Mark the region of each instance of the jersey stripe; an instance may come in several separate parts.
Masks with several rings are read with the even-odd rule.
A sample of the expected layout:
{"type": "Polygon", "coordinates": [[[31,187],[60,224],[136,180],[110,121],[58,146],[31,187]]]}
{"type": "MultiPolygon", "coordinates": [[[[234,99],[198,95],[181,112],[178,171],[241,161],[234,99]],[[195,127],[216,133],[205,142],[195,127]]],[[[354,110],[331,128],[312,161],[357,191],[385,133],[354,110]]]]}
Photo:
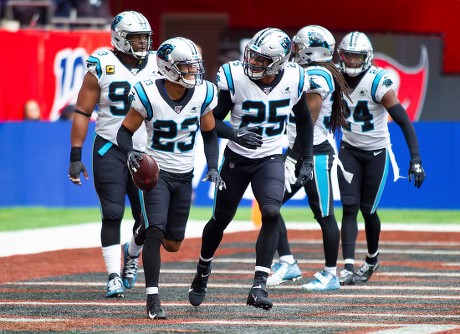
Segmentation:
{"type": "Polygon", "coordinates": [[[209,105],[212,102],[214,94],[214,87],[209,81],[205,81],[206,83],[206,89],[207,87],[205,101],[202,105],[201,110],[201,115],[203,114],[205,110],[209,105]]]}
{"type": "Polygon", "coordinates": [[[227,85],[229,89],[233,95],[235,94],[235,90],[233,78],[231,72],[230,65],[231,64],[227,63],[223,65],[222,66],[227,82],[227,85]]]}
{"type": "Polygon", "coordinates": [[[375,77],[372,84],[371,93],[372,98],[375,103],[379,103],[376,99],[375,95],[381,78],[382,78],[383,74],[384,76],[387,72],[386,71],[382,69],[375,77]]]}
{"type": "Polygon", "coordinates": [[[135,84],[134,88],[136,91],[142,104],[145,108],[147,112],[147,116],[146,118],[147,120],[151,120],[153,116],[153,110],[151,105],[144,88],[141,82],[139,82],[135,84]]]}
{"type": "Polygon", "coordinates": [[[102,71],[100,61],[99,59],[92,56],[89,56],[87,60],[88,63],[96,64],[96,70],[98,78],[100,79],[102,75],[102,71]]]}

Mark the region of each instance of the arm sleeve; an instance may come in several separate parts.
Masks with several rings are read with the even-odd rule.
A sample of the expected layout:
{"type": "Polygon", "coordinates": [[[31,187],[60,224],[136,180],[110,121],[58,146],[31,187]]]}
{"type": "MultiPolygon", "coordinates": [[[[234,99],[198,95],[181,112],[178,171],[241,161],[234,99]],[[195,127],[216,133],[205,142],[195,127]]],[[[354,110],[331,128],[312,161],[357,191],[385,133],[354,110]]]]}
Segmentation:
{"type": "Polygon", "coordinates": [[[301,97],[297,104],[292,109],[295,115],[296,119],[296,128],[297,136],[296,141],[298,141],[300,148],[300,153],[303,159],[313,159],[313,124],[311,116],[306,101],[306,93],[304,92],[301,97]]]}
{"type": "Polygon", "coordinates": [[[220,89],[218,95],[218,105],[214,108],[213,112],[214,114],[214,118],[217,120],[224,120],[227,115],[231,109],[232,109],[234,104],[231,99],[230,92],[231,91],[220,89]]]}
{"type": "Polygon", "coordinates": [[[218,141],[215,128],[214,130],[208,131],[202,131],[201,133],[203,138],[205,154],[208,166],[208,170],[213,169],[217,170],[218,166],[219,150],[218,141]]]}
{"type": "Polygon", "coordinates": [[[398,103],[388,109],[388,112],[392,118],[401,128],[403,133],[411,155],[411,159],[420,159],[420,156],[418,142],[415,130],[404,108],[401,104],[398,103]]]}
{"type": "Polygon", "coordinates": [[[233,107],[234,103],[231,100],[230,91],[221,89],[218,94],[218,105],[214,108],[213,112],[216,124],[215,129],[216,127],[217,135],[218,137],[223,138],[230,139],[233,129],[225,124],[223,121],[233,107]]]}
{"type": "Polygon", "coordinates": [[[117,134],[117,140],[118,146],[123,153],[127,156],[129,152],[134,150],[133,145],[132,139],[133,133],[128,129],[124,126],[122,124],[117,134]]]}

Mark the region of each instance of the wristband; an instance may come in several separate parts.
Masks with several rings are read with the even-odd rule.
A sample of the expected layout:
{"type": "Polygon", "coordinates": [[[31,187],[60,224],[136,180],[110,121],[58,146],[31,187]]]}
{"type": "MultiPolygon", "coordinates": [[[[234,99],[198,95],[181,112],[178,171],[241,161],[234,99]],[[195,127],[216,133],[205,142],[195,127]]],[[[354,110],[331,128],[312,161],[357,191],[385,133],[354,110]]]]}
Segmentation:
{"type": "Polygon", "coordinates": [[[82,147],[72,147],[71,150],[70,158],[70,162],[72,162],[81,161],[82,149],[82,147]]]}

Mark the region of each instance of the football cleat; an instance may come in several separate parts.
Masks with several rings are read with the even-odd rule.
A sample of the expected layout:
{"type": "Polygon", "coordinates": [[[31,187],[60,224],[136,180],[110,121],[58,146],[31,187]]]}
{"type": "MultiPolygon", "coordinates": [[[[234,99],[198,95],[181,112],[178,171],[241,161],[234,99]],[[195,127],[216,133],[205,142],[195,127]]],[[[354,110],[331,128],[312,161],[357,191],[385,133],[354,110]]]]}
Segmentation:
{"type": "Polygon", "coordinates": [[[129,289],[133,288],[137,280],[137,272],[139,260],[139,256],[135,257],[131,257],[128,252],[129,245],[129,241],[125,243],[123,248],[124,252],[124,266],[122,272],[122,278],[123,284],[125,288],[129,289]]]}
{"type": "Polygon", "coordinates": [[[339,279],[340,285],[354,285],[355,283],[354,274],[353,272],[346,269],[343,269],[339,274],[339,279]]]}
{"type": "Polygon", "coordinates": [[[189,291],[189,302],[194,306],[199,306],[204,300],[206,296],[207,290],[207,285],[210,273],[211,273],[211,265],[205,266],[198,264],[197,267],[197,271],[195,276],[192,282],[191,287],[189,291]]]}
{"type": "Polygon", "coordinates": [[[124,298],[124,290],[123,283],[119,276],[116,274],[111,274],[109,277],[107,284],[106,293],[106,298],[124,298]]]}
{"type": "Polygon", "coordinates": [[[379,262],[378,262],[373,265],[369,264],[365,261],[356,272],[354,276],[354,278],[355,282],[360,283],[364,283],[368,281],[375,271],[379,268],[380,264],[379,262]]]}
{"type": "Polygon", "coordinates": [[[266,290],[264,285],[260,284],[262,285],[257,285],[252,287],[249,293],[247,300],[247,305],[252,306],[257,308],[261,308],[267,311],[271,309],[273,305],[273,303],[269,297],[268,299],[268,294],[266,290]]]}
{"type": "Polygon", "coordinates": [[[155,320],[160,319],[158,320],[163,320],[167,318],[166,312],[161,308],[161,304],[159,298],[157,294],[153,295],[148,295],[146,304],[147,314],[148,318],[155,320]]]}
{"type": "Polygon", "coordinates": [[[290,264],[284,261],[280,261],[278,265],[274,263],[272,266],[272,271],[274,271],[272,275],[268,277],[267,282],[267,286],[274,286],[278,285],[287,281],[295,281],[302,278],[302,275],[300,269],[297,264],[297,262],[290,264]],[[277,271],[273,270],[274,267],[277,271]]]}
{"type": "Polygon", "coordinates": [[[327,291],[340,289],[340,285],[339,280],[336,276],[323,270],[314,274],[315,280],[307,284],[302,284],[302,289],[306,290],[317,291],[327,291]]]}

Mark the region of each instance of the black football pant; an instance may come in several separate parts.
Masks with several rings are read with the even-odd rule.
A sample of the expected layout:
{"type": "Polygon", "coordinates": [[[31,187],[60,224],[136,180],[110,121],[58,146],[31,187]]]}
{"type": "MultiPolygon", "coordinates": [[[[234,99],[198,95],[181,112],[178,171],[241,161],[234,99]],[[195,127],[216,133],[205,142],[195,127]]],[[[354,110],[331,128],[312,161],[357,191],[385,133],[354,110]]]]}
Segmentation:
{"type": "Polygon", "coordinates": [[[139,191],[132,180],[126,164],[126,158],[117,146],[97,135],[95,136],[93,150],[93,171],[95,188],[100,201],[102,218],[101,239],[102,247],[107,247],[113,245],[120,244],[120,228],[125,209],[125,199],[127,194],[130,202],[132,214],[135,221],[133,232],[140,223],[140,218],[141,210],[139,198],[139,191]]]}
{"type": "Polygon", "coordinates": [[[343,215],[341,231],[342,243],[342,250],[344,259],[355,259],[355,254],[356,240],[358,233],[357,216],[360,209],[362,213],[365,221],[366,236],[369,254],[373,254],[378,251],[379,239],[381,226],[379,218],[377,214],[377,207],[384,189],[389,169],[389,155],[386,148],[373,151],[364,151],[353,147],[346,143],[342,142],[339,154],[339,158],[342,162],[345,170],[354,174],[352,182],[348,183],[345,179],[341,170],[338,171],[338,177],[342,204],[343,206],[343,215]]]}

